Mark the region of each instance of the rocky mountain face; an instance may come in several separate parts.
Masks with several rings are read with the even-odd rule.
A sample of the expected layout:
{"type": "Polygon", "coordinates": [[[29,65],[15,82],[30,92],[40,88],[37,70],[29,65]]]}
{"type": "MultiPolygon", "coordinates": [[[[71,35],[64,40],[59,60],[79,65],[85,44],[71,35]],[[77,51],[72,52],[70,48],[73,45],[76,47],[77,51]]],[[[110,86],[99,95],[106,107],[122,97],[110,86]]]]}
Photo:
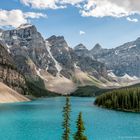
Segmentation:
{"type": "Polygon", "coordinates": [[[27,88],[25,82],[24,76],[21,74],[20,73],[17,69],[15,64],[12,58],[9,54],[4,46],[0,43],[0,82],[3,82],[4,83],[13,89],[17,91],[22,94],[26,94],[27,88]]]}
{"type": "Polygon", "coordinates": [[[94,59],[92,59],[92,57],[88,55],[88,50],[81,44],[80,44],[73,49],[69,47],[63,36],[57,36],[59,37],[53,36],[46,40],[49,44],[51,53],[56,61],[60,64],[56,66],[59,72],[64,76],[70,79],[70,77],[72,77],[74,73],[75,66],[80,67],[83,72],[86,72],[93,76],[99,77],[102,76],[106,77],[107,73],[106,74],[106,69],[103,63],[99,62],[94,59]]]}
{"type": "Polygon", "coordinates": [[[107,86],[111,84],[110,79],[108,76],[107,70],[114,70],[116,74],[120,75],[123,71],[129,74],[128,72],[132,66],[134,67],[133,72],[134,70],[137,74],[139,70],[136,72],[135,67],[139,66],[139,56],[131,56],[135,58],[128,58],[133,51],[133,54],[138,53],[136,49],[135,51],[132,49],[137,48],[139,41],[125,45],[126,50],[124,51],[124,47],[119,47],[115,49],[104,49],[98,44],[91,50],[89,50],[82,44],[77,45],[75,48],[70,48],[63,36],[56,36],[54,35],[45,40],[40,33],[39,33],[34,25],[24,24],[13,30],[0,30],[0,40],[5,46],[10,56],[13,60],[19,71],[21,71],[26,76],[30,77],[35,78],[39,76],[44,82],[44,87],[52,91],[63,93],[69,93],[74,90],[75,90],[77,86],[86,85],[91,85],[96,83],[99,85],[107,86]],[[130,63],[136,59],[138,63],[132,64],[130,63]],[[129,63],[125,64],[127,60],[129,63]]]}
{"type": "MultiPolygon", "coordinates": [[[[92,59],[89,58],[86,48],[85,47],[84,53],[84,57],[83,55],[79,56],[78,51],[78,50],[82,48],[82,43],[73,50],[73,49],[69,47],[63,36],[52,36],[48,39],[44,40],[40,33],[38,32],[35,26],[28,24],[24,24],[22,25],[16,29],[12,30],[2,31],[1,35],[0,36],[1,40],[6,44],[18,67],[21,71],[27,74],[35,74],[37,70],[41,69],[46,70],[54,76],[61,75],[62,75],[69,79],[73,76],[73,73],[75,64],[79,65],[80,66],[82,70],[86,71],[86,70],[90,71],[90,69],[95,70],[101,68],[103,64],[102,63],[100,67],[100,61],[99,64],[96,60],[96,64],[92,63],[92,59]],[[87,65],[82,66],[81,63],[85,63],[87,65]],[[85,57],[87,57],[85,61],[84,60],[85,57]]],[[[98,74],[97,70],[96,72],[96,76],[98,74]]],[[[104,74],[101,75],[105,75],[105,72],[104,74]]],[[[81,52],[82,53],[83,49],[81,52]]],[[[102,73],[101,71],[100,74],[102,73]]]]}
{"type": "Polygon", "coordinates": [[[54,60],[55,64],[55,68],[57,69],[57,74],[55,75],[62,75],[69,79],[70,79],[71,75],[72,76],[74,68],[75,55],[73,51],[68,45],[63,36],[54,36],[56,35],[49,37],[51,38],[46,39],[47,44],[48,42],[47,46],[46,46],[49,53],[53,60],[54,60]]]}
{"type": "Polygon", "coordinates": [[[85,57],[89,56],[89,50],[86,48],[87,47],[82,44],[78,44],[78,45],[74,47],[74,50],[78,57],[82,57],[81,56],[85,57]]]}
{"type": "Polygon", "coordinates": [[[36,66],[40,68],[45,69],[46,69],[50,61],[53,66],[53,61],[50,59],[46,48],[46,44],[43,38],[39,32],[37,32],[37,30],[35,26],[27,24],[23,24],[25,25],[22,25],[16,29],[2,32],[1,37],[1,38],[5,44],[6,44],[10,51],[18,67],[22,72],[31,74],[35,74],[35,68],[36,66]]]}
{"type": "Polygon", "coordinates": [[[98,79],[100,79],[100,76],[102,76],[106,78],[107,78],[107,72],[106,68],[104,64],[98,61],[92,56],[90,52],[83,44],[81,44],[77,45],[74,49],[74,53],[75,52],[78,58],[77,64],[81,69],[82,71],[90,73],[88,74],[91,75],[95,76],[98,79]]]}
{"type": "Polygon", "coordinates": [[[104,49],[100,47],[95,46],[91,51],[92,56],[99,61],[105,63],[107,67],[108,70],[112,70],[117,76],[122,76],[126,74],[130,75],[131,76],[135,76],[140,77],[140,43],[140,38],[139,38],[134,41],[126,43],[116,48],[112,49],[104,49]]]}

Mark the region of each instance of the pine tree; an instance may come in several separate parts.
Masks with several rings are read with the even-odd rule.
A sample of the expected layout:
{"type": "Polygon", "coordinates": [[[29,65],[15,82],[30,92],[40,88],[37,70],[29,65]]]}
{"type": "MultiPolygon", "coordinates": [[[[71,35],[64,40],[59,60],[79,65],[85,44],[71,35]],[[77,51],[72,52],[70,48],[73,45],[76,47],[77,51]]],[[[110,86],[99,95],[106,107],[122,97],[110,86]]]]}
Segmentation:
{"type": "Polygon", "coordinates": [[[70,138],[70,116],[71,108],[70,99],[67,95],[66,99],[66,103],[64,107],[63,108],[63,115],[64,119],[62,125],[64,132],[63,130],[62,140],[69,140],[70,138]]]}
{"type": "Polygon", "coordinates": [[[87,137],[83,134],[85,130],[84,123],[82,117],[82,113],[80,112],[78,116],[77,123],[76,121],[77,127],[77,131],[74,136],[74,140],[87,140],[87,137]]]}

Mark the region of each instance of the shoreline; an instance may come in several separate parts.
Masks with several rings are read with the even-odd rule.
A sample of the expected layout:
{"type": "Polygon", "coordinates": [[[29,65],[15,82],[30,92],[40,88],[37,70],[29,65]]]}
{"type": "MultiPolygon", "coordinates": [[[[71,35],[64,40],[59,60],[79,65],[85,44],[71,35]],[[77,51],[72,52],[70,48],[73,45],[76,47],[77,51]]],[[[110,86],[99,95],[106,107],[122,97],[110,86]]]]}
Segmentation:
{"type": "Polygon", "coordinates": [[[122,112],[131,113],[138,113],[139,115],[140,111],[132,110],[123,109],[119,108],[113,109],[115,108],[108,108],[104,106],[99,106],[93,103],[95,106],[100,108],[109,110],[122,112]]]}

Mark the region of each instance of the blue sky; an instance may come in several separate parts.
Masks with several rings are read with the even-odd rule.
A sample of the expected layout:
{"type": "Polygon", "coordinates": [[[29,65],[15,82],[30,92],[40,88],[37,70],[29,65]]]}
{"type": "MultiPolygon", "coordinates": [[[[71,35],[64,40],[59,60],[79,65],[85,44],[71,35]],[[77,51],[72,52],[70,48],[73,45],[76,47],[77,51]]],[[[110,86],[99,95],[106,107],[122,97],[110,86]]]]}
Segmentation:
{"type": "MultiPolygon", "coordinates": [[[[116,47],[126,42],[134,40],[138,37],[140,37],[140,15],[137,13],[132,14],[129,12],[134,11],[135,11],[135,9],[130,11],[128,9],[129,13],[130,14],[124,13],[127,14],[119,17],[118,13],[114,15],[107,15],[111,13],[108,12],[103,15],[99,13],[94,14],[94,13],[87,16],[82,16],[80,12],[80,8],[76,8],[80,5],[70,4],[72,0],[67,4],[63,5],[68,7],[66,8],[51,8],[46,6],[45,8],[35,7],[33,7],[30,2],[30,5],[25,4],[24,2],[28,2],[28,0],[18,1],[20,0],[5,0],[0,4],[1,14],[4,10],[6,11],[10,11],[18,9],[22,11],[22,13],[26,13],[30,12],[35,13],[39,13],[43,14],[37,18],[28,16],[24,17],[29,22],[33,24],[37,27],[38,31],[42,34],[44,38],[48,38],[52,35],[63,35],[68,43],[70,47],[73,47],[80,43],[83,43],[89,49],[90,49],[97,43],[101,44],[103,48],[111,48],[116,47]],[[128,18],[129,16],[130,20],[126,18],[128,18]],[[41,16],[43,15],[47,15],[45,16],[41,16]],[[81,35],[80,33],[81,30],[81,35]]],[[[3,20],[8,20],[3,18],[0,14],[0,24],[1,28],[4,28],[8,26],[15,28],[18,25],[13,22],[11,24],[11,21],[7,21],[3,22],[3,20]]],[[[16,22],[17,18],[16,18],[14,19],[13,19],[16,23],[20,23],[19,20],[16,22]]],[[[135,6],[133,6],[133,8],[138,8],[135,6]]],[[[9,13],[6,14],[9,16],[9,13]]],[[[36,0],[36,2],[38,1],[40,0],[36,0]]],[[[101,11],[102,13],[102,9],[100,9],[101,11]]],[[[140,9],[136,9],[137,11],[140,9]]],[[[42,1],[45,2],[45,0],[42,1]]],[[[121,6],[124,7],[126,6],[121,6]]]]}

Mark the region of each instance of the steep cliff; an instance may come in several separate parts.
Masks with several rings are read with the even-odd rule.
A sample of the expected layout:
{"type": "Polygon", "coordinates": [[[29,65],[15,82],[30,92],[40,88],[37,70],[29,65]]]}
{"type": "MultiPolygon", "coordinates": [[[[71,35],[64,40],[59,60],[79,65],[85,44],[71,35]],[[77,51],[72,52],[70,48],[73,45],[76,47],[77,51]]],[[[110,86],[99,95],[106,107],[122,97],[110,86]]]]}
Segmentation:
{"type": "Polygon", "coordinates": [[[0,46],[0,81],[4,83],[13,89],[17,91],[22,94],[26,94],[27,90],[27,89],[24,76],[18,71],[14,62],[12,58],[6,49],[1,43],[0,46]]]}
{"type": "MultiPolygon", "coordinates": [[[[56,36],[54,35],[45,40],[42,36],[37,30],[35,26],[30,24],[24,24],[15,29],[9,30],[4,31],[4,30],[0,31],[0,38],[4,43],[9,53],[14,60],[16,66],[18,70],[22,72],[26,78],[27,82],[31,85],[30,87],[32,90],[34,86],[38,86],[35,83],[41,82],[39,81],[42,80],[42,84],[41,88],[50,90],[51,91],[64,94],[69,93],[75,90],[79,86],[93,85],[97,85],[103,87],[118,86],[122,85],[117,83],[120,82],[108,75],[107,70],[111,68],[111,66],[116,64],[114,55],[110,62],[109,56],[112,55],[111,50],[105,50],[98,44],[91,50],[89,50],[82,44],[77,45],[75,48],[71,48],[68,44],[63,36],[56,36]],[[107,59],[106,57],[108,54],[107,59]]],[[[44,89],[41,95],[44,95],[44,89]]],[[[36,88],[40,91],[39,87],[36,88]]],[[[6,80],[3,81],[7,82],[6,80]]],[[[11,72],[11,67],[10,70],[11,72]]]]}

